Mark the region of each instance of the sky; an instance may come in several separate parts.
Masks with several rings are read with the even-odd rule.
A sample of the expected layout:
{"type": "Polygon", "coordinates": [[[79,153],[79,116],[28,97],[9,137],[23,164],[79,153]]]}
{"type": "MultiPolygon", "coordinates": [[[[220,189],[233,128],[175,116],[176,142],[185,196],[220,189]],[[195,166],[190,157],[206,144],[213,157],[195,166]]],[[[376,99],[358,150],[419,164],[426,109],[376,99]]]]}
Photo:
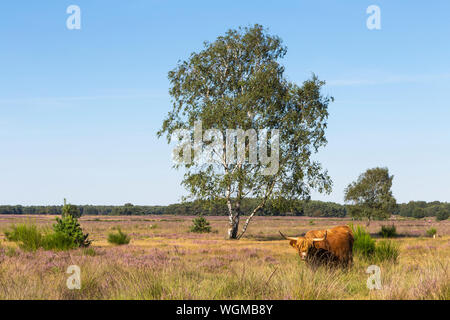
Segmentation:
{"type": "Polygon", "coordinates": [[[17,0],[0,3],[0,204],[42,205],[63,203],[63,197],[75,204],[120,205],[129,202],[139,205],[163,205],[178,202],[186,192],[180,184],[184,172],[172,169],[171,146],[155,135],[171,107],[167,73],[193,52],[201,51],[204,40],[213,41],[229,29],[259,23],[283,40],[289,51],[281,63],[286,67],[285,75],[290,81],[300,84],[314,73],[327,82],[323,92],[336,100],[329,106],[328,145],[316,155],[333,180],[333,191],[330,195],[313,193],[313,199],[343,203],[343,189],[369,167],[386,166],[394,177],[392,190],[399,203],[413,200],[450,201],[450,132],[449,128],[450,108],[448,97],[450,90],[450,2],[446,0],[420,1],[389,0],[315,1],[212,1],[132,0],[128,1],[84,0],[31,1],[17,0]],[[66,22],[70,15],[65,11],[69,5],[78,5],[81,11],[81,29],[68,30],[66,22]],[[365,12],[371,4],[380,7],[381,29],[368,30],[366,23],[370,15],[365,12]]]}

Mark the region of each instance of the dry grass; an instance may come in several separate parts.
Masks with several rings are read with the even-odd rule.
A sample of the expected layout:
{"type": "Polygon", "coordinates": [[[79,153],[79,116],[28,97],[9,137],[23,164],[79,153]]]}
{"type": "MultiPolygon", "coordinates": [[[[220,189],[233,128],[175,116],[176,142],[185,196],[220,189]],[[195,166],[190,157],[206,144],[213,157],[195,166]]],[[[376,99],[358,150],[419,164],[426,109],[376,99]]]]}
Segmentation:
{"type": "MultiPolygon", "coordinates": [[[[367,275],[365,271],[369,263],[356,257],[354,266],[349,270],[310,269],[301,262],[295,252],[278,234],[278,229],[289,235],[298,235],[312,229],[318,229],[349,223],[349,220],[293,217],[257,217],[251,225],[246,236],[240,241],[224,241],[227,217],[207,217],[216,233],[198,234],[188,232],[192,217],[159,216],[131,217],[89,217],[81,218],[81,224],[94,241],[91,249],[80,249],[64,252],[38,251],[34,253],[23,252],[13,243],[6,242],[1,232],[0,263],[0,299],[446,299],[450,299],[450,221],[407,220],[393,221],[402,237],[393,240],[400,244],[400,255],[398,263],[381,263],[382,290],[370,290],[366,286],[367,275]],[[82,290],[70,290],[66,288],[67,267],[74,264],[81,267],[82,290]],[[131,237],[131,244],[119,247],[108,244],[107,236],[117,225],[131,237]],[[436,228],[440,237],[433,239],[425,237],[425,231],[432,226],[436,228]],[[309,220],[314,220],[314,225],[310,225],[309,220]]],[[[27,221],[42,225],[51,225],[55,218],[50,216],[0,216],[0,227],[2,231],[12,224],[27,221]]],[[[374,222],[368,230],[375,235],[384,223],[374,222]]]]}

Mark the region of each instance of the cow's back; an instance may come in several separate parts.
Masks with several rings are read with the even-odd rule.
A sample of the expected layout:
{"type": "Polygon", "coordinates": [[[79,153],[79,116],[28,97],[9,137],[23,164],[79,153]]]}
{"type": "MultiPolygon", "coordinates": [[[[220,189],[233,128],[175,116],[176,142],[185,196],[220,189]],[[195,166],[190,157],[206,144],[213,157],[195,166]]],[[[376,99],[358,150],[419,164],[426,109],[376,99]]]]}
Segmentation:
{"type": "Polygon", "coordinates": [[[327,236],[325,241],[314,242],[314,244],[317,249],[324,249],[329,251],[335,255],[339,260],[345,263],[348,263],[352,261],[352,250],[354,238],[353,237],[352,230],[347,226],[338,226],[333,228],[325,230],[314,230],[310,231],[305,234],[305,237],[310,238],[323,238],[325,235],[325,231],[326,231],[327,236]]]}

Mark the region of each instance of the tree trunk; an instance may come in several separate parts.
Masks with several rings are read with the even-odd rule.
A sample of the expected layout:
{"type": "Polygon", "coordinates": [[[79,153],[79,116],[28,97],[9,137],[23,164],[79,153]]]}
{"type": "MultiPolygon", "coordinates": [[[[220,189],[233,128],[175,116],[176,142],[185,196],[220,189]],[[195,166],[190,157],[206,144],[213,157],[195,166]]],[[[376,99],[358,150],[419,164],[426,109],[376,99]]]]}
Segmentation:
{"type": "Polygon", "coordinates": [[[250,222],[254,216],[259,210],[264,208],[267,200],[269,196],[270,196],[275,185],[275,181],[274,179],[269,188],[269,189],[261,203],[256,207],[247,219],[244,225],[243,229],[241,233],[238,237],[237,239],[240,239],[245,233],[250,222]]]}
{"type": "MultiPolygon", "coordinates": [[[[239,224],[241,212],[242,190],[242,181],[239,181],[238,190],[235,204],[234,209],[231,202],[230,197],[228,197],[227,204],[228,204],[229,214],[229,222],[228,239],[239,239],[238,234],[239,228],[239,224]]],[[[241,166],[239,163],[238,167],[240,168],[241,166]]]]}
{"type": "Polygon", "coordinates": [[[228,235],[228,239],[237,239],[238,234],[239,224],[240,217],[238,213],[232,211],[229,215],[229,224],[228,235]]]}
{"type": "Polygon", "coordinates": [[[233,208],[230,198],[227,199],[227,204],[229,212],[229,224],[228,235],[228,239],[238,239],[238,235],[240,216],[240,201],[236,202],[235,208],[233,208]]]}
{"type": "Polygon", "coordinates": [[[246,231],[249,224],[251,220],[258,210],[260,210],[264,205],[262,204],[255,208],[248,218],[247,219],[245,223],[242,231],[238,238],[239,239],[243,236],[246,231]]]}

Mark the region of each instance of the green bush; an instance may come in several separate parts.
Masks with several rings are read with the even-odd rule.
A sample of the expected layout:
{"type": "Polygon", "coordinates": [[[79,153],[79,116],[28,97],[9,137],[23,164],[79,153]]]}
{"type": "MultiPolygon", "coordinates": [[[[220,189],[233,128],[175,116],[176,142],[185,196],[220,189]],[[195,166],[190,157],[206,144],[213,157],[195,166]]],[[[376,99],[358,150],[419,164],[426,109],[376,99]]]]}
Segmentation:
{"type": "Polygon", "coordinates": [[[40,248],[47,250],[67,250],[75,247],[76,246],[73,240],[65,234],[58,232],[54,232],[46,233],[41,230],[40,231],[36,225],[19,224],[12,227],[10,231],[6,231],[5,234],[7,240],[17,242],[20,248],[26,251],[35,251],[40,248]]]}
{"type": "Polygon", "coordinates": [[[428,236],[432,237],[437,233],[437,229],[433,227],[432,227],[426,231],[426,233],[428,236]]]}
{"type": "Polygon", "coordinates": [[[109,233],[108,235],[108,239],[107,239],[109,243],[120,245],[127,244],[129,244],[130,240],[130,237],[126,234],[122,232],[120,228],[117,228],[118,233],[109,233]]]}
{"type": "MultiPolygon", "coordinates": [[[[383,262],[384,261],[396,262],[399,255],[399,246],[396,242],[389,240],[383,240],[376,242],[365,229],[364,227],[360,226],[356,226],[350,225],[352,229],[354,237],[354,242],[353,249],[355,253],[360,255],[371,263],[383,262]]],[[[390,234],[392,234],[392,228],[387,228],[390,230],[390,234]]],[[[393,229],[395,232],[395,227],[393,229]]]]}
{"type": "Polygon", "coordinates": [[[381,240],[376,243],[374,257],[377,262],[387,261],[396,262],[399,255],[399,245],[393,241],[389,240],[381,240]]]}
{"type": "Polygon", "coordinates": [[[192,232],[199,233],[207,233],[211,232],[211,228],[209,222],[202,216],[200,216],[192,220],[193,224],[190,228],[191,233],[192,232]]]}
{"type": "Polygon", "coordinates": [[[394,225],[388,226],[383,225],[382,227],[381,225],[381,231],[378,233],[384,238],[392,238],[397,236],[396,228],[394,225]]]}
{"type": "Polygon", "coordinates": [[[439,209],[439,210],[436,214],[436,220],[439,221],[447,220],[448,219],[450,215],[449,211],[447,211],[444,209],[439,209]]]}
{"type": "Polygon", "coordinates": [[[42,246],[45,250],[69,250],[76,247],[77,245],[75,244],[73,239],[66,234],[65,234],[61,232],[52,232],[54,233],[49,233],[45,235],[43,239],[42,246]]]}
{"type": "Polygon", "coordinates": [[[358,225],[355,227],[352,223],[350,226],[353,232],[354,239],[353,250],[356,254],[359,254],[366,258],[370,257],[374,254],[375,250],[375,240],[371,238],[370,234],[366,231],[364,227],[358,225]]]}
{"type": "Polygon", "coordinates": [[[73,240],[74,245],[78,247],[87,247],[92,243],[88,238],[88,234],[84,234],[82,229],[76,218],[71,215],[66,215],[61,218],[56,218],[57,223],[53,225],[53,229],[56,233],[60,233],[65,235],[69,238],[73,240]]]}
{"type": "Polygon", "coordinates": [[[9,241],[17,242],[20,248],[27,251],[35,251],[39,248],[43,246],[43,239],[44,237],[41,232],[36,225],[19,224],[11,227],[11,230],[5,232],[6,239],[9,241]]]}

